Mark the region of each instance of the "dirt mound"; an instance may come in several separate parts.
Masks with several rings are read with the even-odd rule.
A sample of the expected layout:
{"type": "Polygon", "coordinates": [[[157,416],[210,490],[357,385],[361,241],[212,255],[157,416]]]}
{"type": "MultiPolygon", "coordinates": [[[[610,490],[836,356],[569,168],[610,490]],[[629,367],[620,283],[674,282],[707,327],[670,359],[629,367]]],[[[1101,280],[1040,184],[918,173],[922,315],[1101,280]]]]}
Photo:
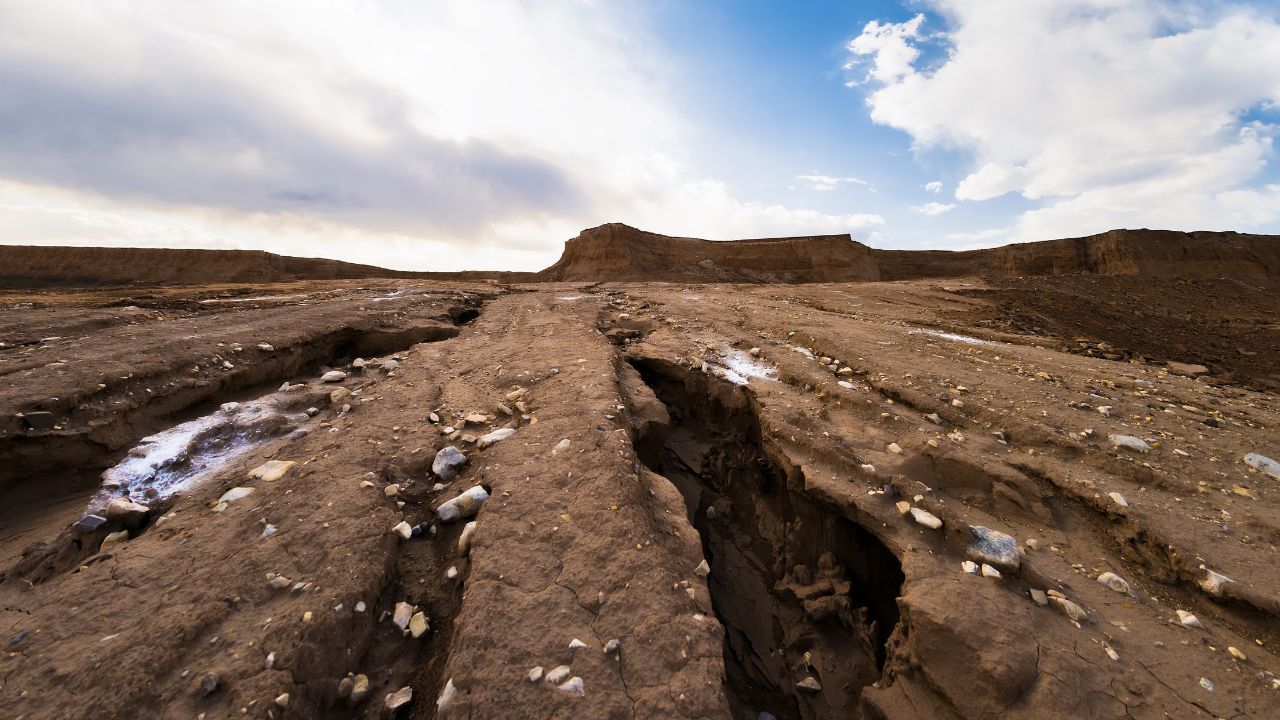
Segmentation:
{"type": "Polygon", "coordinates": [[[896,280],[965,276],[1006,277],[1083,274],[1164,277],[1223,278],[1261,284],[1274,284],[1280,280],[1280,237],[1229,232],[1181,232],[1161,230],[1119,230],[1086,237],[1013,244],[996,248],[961,252],[872,250],[882,280],[896,280]]]}
{"type": "Polygon", "coordinates": [[[136,248],[15,246],[0,246],[0,287],[78,286],[181,283],[274,282],[304,279],[331,279],[377,277],[413,277],[419,274],[325,259],[288,257],[262,251],[136,248]]]}
{"type": "Polygon", "coordinates": [[[542,281],[621,281],[836,282],[878,280],[879,275],[871,250],[845,235],[740,240],[722,242],[654,234],[616,222],[585,230],[566,242],[563,254],[557,262],[536,275],[542,281]]]}

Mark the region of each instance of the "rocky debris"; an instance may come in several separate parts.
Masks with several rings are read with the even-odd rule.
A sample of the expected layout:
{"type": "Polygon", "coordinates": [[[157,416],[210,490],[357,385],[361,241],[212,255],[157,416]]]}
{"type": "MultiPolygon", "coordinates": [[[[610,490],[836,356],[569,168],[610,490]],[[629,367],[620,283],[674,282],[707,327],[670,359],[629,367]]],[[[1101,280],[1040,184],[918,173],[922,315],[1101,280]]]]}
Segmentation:
{"type": "Polygon", "coordinates": [[[915,522],[924,527],[931,529],[940,529],[943,525],[942,520],[924,509],[912,507],[909,512],[915,522]]]}
{"type": "Polygon", "coordinates": [[[228,402],[220,405],[220,410],[226,414],[234,414],[240,409],[241,405],[237,402],[228,402]]]}
{"type": "Polygon", "coordinates": [[[460,556],[465,556],[469,553],[471,544],[471,539],[476,529],[477,525],[477,521],[468,521],[464,527],[459,536],[457,544],[457,551],[460,556]]]}
{"type": "Polygon", "coordinates": [[[412,616],[415,611],[413,606],[406,602],[401,601],[396,603],[392,617],[392,622],[402,631],[407,630],[412,616]]]}
{"type": "Polygon", "coordinates": [[[416,639],[419,638],[429,630],[429,622],[426,616],[423,612],[419,611],[414,613],[411,617],[408,624],[408,629],[410,636],[416,639]]]}
{"type": "Polygon", "coordinates": [[[816,693],[821,692],[822,688],[821,683],[811,675],[804,678],[796,684],[796,687],[801,690],[812,693],[816,693]]]}
{"type": "Polygon", "coordinates": [[[488,499],[489,495],[487,490],[481,486],[474,486],[455,497],[441,504],[436,510],[436,516],[439,521],[449,523],[460,519],[473,517],[478,511],[483,502],[488,499]]]}
{"type": "Polygon", "coordinates": [[[543,666],[535,666],[528,671],[526,677],[529,682],[537,682],[543,675],[543,666]]]}
{"type": "Polygon", "coordinates": [[[1129,507],[1129,504],[1124,496],[1117,492],[1109,492],[1108,495],[1114,503],[1122,507],[1129,507]]]}
{"type": "Polygon", "coordinates": [[[103,539],[98,552],[104,552],[108,546],[125,542],[129,539],[129,533],[126,529],[110,533],[103,539]]]}
{"type": "Polygon", "coordinates": [[[583,679],[577,675],[560,684],[556,688],[562,692],[583,696],[585,695],[585,688],[583,679]]]}
{"type": "Polygon", "coordinates": [[[400,521],[391,528],[390,532],[397,534],[403,539],[406,540],[410,539],[413,535],[413,527],[405,521],[400,521]]]}
{"type": "Polygon", "coordinates": [[[502,428],[480,436],[476,442],[478,448],[483,449],[512,436],[516,433],[516,430],[511,428],[502,428]]]}
{"type": "Polygon", "coordinates": [[[445,709],[452,701],[456,697],[457,690],[450,677],[446,682],[436,702],[437,708],[437,713],[445,709]]]}
{"type": "Polygon", "coordinates": [[[551,684],[558,685],[569,677],[571,670],[570,666],[566,665],[560,665],[547,672],[545,676],[546,682],[551,684]]]}
{"type": "Polygon", "coordinates": [[[1199,586],[1207,593],[1216,597],[1221,597],[1225,586],[1234,582],[1229,578],[1205,567],[1202,564],[1201,568],[1205,571],[1206,575],[1204,579],[1200,581],[1199,586]]]}
{"type": "Polygon", "coordinates": [[[1048,603],[1072,620],[1078,623],[1083,623],[1087,621],[1088,617],[1088,613],[1081,607],[1056,591],[1050,590],[1047,594],[1048,603]]]}
{"type": "Polygon", "coordinates": [[[228,507],[230,503],[243,498],[255,492],[255,487],[238,486],[232,488],[227,491],[217,500],[212,508],[214,512],[222,512],[228,507]]]}
{"type": "Polygon", "coordinates": [[[1048,597],[1044,591],[1032,587],[1029,591],[1029,596],[1031,597],[1032,601],[1041,606],[1048,606],[1048,597]]]}
{"type": "Polygon", "coordinates": [[[1119,434],[1112,434],[1108,436],[1111,443],[1117,448],[1142,453],[1149,453],[1152,447],[1146,442],[1134,436],[1119,434]]]}
{"type": "Polygon", "coordinates": [[[1115,592],[1132,596],[1134,596],[1134,592],[1128,582],[1119,576],[1112,572],[1104,572],[1097,577],[1097,581],[1115,592]]]}
{"type": "Polygon", "coordinates": [[[107,505],[104,513],[107,520],[130,529],[136,529],[144,523],[151,510],[148,506],[123,498],[114,498],[107,505]]]}
{"type": "Polygon", "coordinates": [[[290,697],[289,693],[283,693],[279,695],[274,699],[274,704],[281,708],[287,708],[289,704],[290,697]]]}
{"type": "Polygon", "coordinates": [[[293,467],[297,464],[296,461],[269,460],[248,472],[247,477],[251,480],[255,480],[265,482],[274,482],[282,477],[293,467]]]}
{"type": "Polygon", "coordinates": [[[458,475],[462,467],[468,463],[468,457],[454,446],[450,445],[443,448],[436,454],[432,464],[432,472],[442,480],[446,482],[450,481],[458,475]]]}
{"type": "Polygon", "coordinates": [[[981,575],[985,577],[996,579],[1001,579],[1002,575],[999,570],[989,564],[983,563],[981,566],[981,575]]]}
{"type": "Polygon", "coordinates": [[[326,383],[335,383],[345,381],[348,376],[346,372],[336,370],[332,370],[321,374],[320,381],[326,383]]]}
{"type": "Polygon", "coordinates": [[[393,714],[401,708],[411,702],[413,697],[413,689],[409,686],[405,686],[385,697],[384,704],[386,709],[393,714]]]}
{"type": "Polygon", "coordinates": [[[974,541],[966,550],[967,557],[975,561],[988,564],[1006,572],[1017,572],[1021,564],[1021,559],[1016,540],[1010,535],[981,526],[971,526],[970,531],[974,541]]]}
{"type": "Polygon", "coordinates": [[[700,577],[707,577],[711,572],[710,564],[704,558],[694,570],[694,574],[700,577]]]}
{"type": "Polygon", "coordinates": [[[1197,617],[1191,612],[1179,609],[1176,613],[1180,624],[1186,627],[1200,629],[1205,629],[1203,625],[1197,617]]]}
{"type": "Polygon", "coordinates": [[[604,654],[610,654],[616,652],[620,647],[620,641],[616,638],[608,640],[603,649],[604,654]]]}
{"type": "Polygon", "coordinates": [[[1266,456],[1255,453],[1250,453],[1245,455],[1243,460],[1246,465],[1258,471],[1266,474],[1276,479],[1280,479],[1280,463],[1266,456]]]}

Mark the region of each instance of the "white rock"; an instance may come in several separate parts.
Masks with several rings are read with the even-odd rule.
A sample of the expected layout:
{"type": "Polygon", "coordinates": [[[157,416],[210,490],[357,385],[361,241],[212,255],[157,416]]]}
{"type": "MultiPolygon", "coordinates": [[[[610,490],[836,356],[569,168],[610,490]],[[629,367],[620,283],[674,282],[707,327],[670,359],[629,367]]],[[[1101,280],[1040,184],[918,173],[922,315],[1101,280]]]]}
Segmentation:
{"type": "Polygon", "coordinates": [[[432,465],[432,472],[446,482],[452,480],[468,462],[468,457],[454,446],[450,445],[443,448],[435,455],[432,465]]]}
{"type": "MultiPolygon", "coordinates": [[[[398,690],[394,693],[387,696],[384,702],[386,708],[393,713],[401,707],[412,701],[413,693],[411,686],[405,686],[398,690]]],[[[446,686],[445,693],[449,693],[449,687],[446,686]]]]}
{"type": "Polygon", "coordinates": [[[979,570],[979,566],[971,560],[965,560],[961,562],[962,569],[965,573],[972,574],[976,574],[979,570]]]}
{"type": "Polygon", "coordinates": [[[402,537],[402,539],[407,540],[412,537],[412,528],[406,521],[401,521],[391,528],[391,532],[395,533],[402,537]]]}
{"type": "Polygon", "coordinates": [[[297,464],[296,461],[291,461],[271,460],[260,465],[249,471],[247,475],[248,479],[267,482],[272,482],[278,480],[286,474],[291,468],[297,464]]]}
{"type": "Polygon", "coordinates": [[[1151,446],[1144,441],[1134,436],[1119,434],[1111,434],[1108,436],[1111,443],[1118,448],[1141,453],[1146,453],[1151,450],[1151,446]]]}
{"type": "Polygon", "coordinates": [[[1127,507],[1130,505],[1124,497],[1124,496],[1117,492],[1109,492],[1108,495],[1116,504],[1122,507],[1127,507]]]}
{"type": "Polygon", "coordinates": [[[1120,657],[1114,649],[1108,645],[1103,644],[1104,650],[1108,656],[1112,661],[1119,661],[1120,657]]]}
{"type": "Polygon", "coordinates": [[[1132,596],[1134,594],[1132,589],[1128,582],[1114,573],[1110,572],[1104,572],[1097,577],[1097,581],[1115,592],[1132,596]]]}
{"type": "Polygon", "coordinates": [[[914,521],[920,525],[932,529],[938,529],[942,527],[942,520],[927,511],[920,508],[911,508],[910,513],[914,521]]]}
{"type": "Polygon", "coordinates": [[[806,676],[806,677],[797,683],[796,682],[796,687],[803,690],[814,693],[821,692],[822,687],[819,681],[812,676],[806,676]]]}
{"type": "Polygon", "coordinates": [[[568,437],[560,441],[552,450],[552,455],[554,455],[561,451],[566,450],[571,446],[571,441],[568,437]]]}
{"type": "Polygon", "coordinates": [[[228,402],[220,405],[220,410],[227,414],[232,414],[238,411],[240,407],[240,403],[236,402],[228,402]]]}
{"type": "Polygon", "coordinates": [[[888,444],[887,449],[888,451],[894,454],[902,454],[903,451],[899,444],[895,442],[888,444]]]}
{"type": "Polygon", "coordinates": [[[396,603],[392,619],[393,623],[402,631],[407,629],[414,613],[413,606],[406,602],[401,601],[396,603]]]}
{"type": "Polygon", "coordinates": [[[288,706],[290,697],[289,693],[283,693],[276,697],[274,701],[277,706],[284,708],[288,706]]]}
{"type": "Polygon", "coordinates": [[[996,579],[1000,579],[1002,576],[999,570],[989,564],[983,563],[981,567],[981,573],[984,577],[988,577],[996,579]]]}
{"type": "Polygon", "coordinates": [[[408,627],[411,637],[415,638],[420,638],[429,628],[429,622],[423,612],[415,612],[408,622],[408,627]]]}
{"type": "Polygon", "coordinates": [[[455,497],[441,504],[436,511],[437,518],[442,522],[453,522],[460,519],[474,517],[483,503],[490,496],[483,486],[474,486],[455,497]]]}
{"type": "Polygon", "coordinates": [[[476,521],[469,521],[464,527],[458,539],[457,549],[459,554],[464,556],[468,554],[472,537],[476,529],[477,524],[476,521]]]}
{"type": "Polygon", "coordinates": [[[321,382],[330,383],[342,382],[347,379],[347,373],[337,370],[332,370],[323,374],[320,378],[321,382]]]}
{"type": "Polygon", "coordinates": [[[1213,682],[1207,678],[1202,677],[1199,682],[1200,686],[1206,690],[1211,692],[1215,690],[1215,686],[1213,682]]]}
{"type": "Polygon", "coordinates": [[[620,646],[620,641],[616,638],[615,638],[608,641],[604,647],[604,653],[608,654],[614,652],[618,650],[620,646]]]}
{"type": "Polygon", "coordinates": [[[1202,589],[1211,595],[1218,597],[1222,595],[1224,586],[1233,582],[1230,578],[1202,566],[1200,567],[1206,571],[1206,576],[1199,584],[1202,589]]]}
{"type": "Polygon", "coordinates": [[[446,570],[446,575],[447,579],[452,580],[458,577],[459,572],[455,566],[451,566],[446,570]]]}
{"type": "Polygon", "coordinates": [[[516,433],[516,430],[509,428],[502,428],[480,436],[477,441],[477,447],[483,449],[512,436],[516,433]]]}
{"type": "Polygon", "coordinates": [[[585,695],[584,683],[581,677],[575,676],[564,682],[558,685],[557,689],[563,692],[583,696],[585,695]]]}
{"type": "Polygon", "coordinates": [[[694,570],[694,573],[700,577],[705,577],[709,576],[711,569],[707,561],[704,558],[694,570]]]}
{"type": "Polygon", "coordinates": [[[585,643],[580,640],[575,638],[569,644],[569,649],[574,650],[582,649],[587,647],[585,643]]]}
{"type": "Polygon", "coordinates": [[[1048,602],[1065,615],[1076,622],[1081,623],[1087,620],[1088,616],[1086,611],[1078,605],[1064,597],[1060,597],[1056,595],[1048,595],[1048,602]]]}
{"type": "Polygon", "coordinates": [[[1205,629],[1203,625],[1193,613],[1183,610],[1177,610],[1176,613],[1181,624],[1186,627],[1201,629],[1205,629]]]}
{"type": "Polygon", "coordinates": [[[1250,453],[1245,456],[1243,460],[1245,464],[1276,479],[1280,479],[1280,462],[1263,455],[1255,453],[1250,453]]]}
{"type": "Polygon", "coordinates": [[[557,685],[567,679],[572,671],[569,665],[560,665],[547,672],[545,677],[546,682],[557,685]]]}
{"type": "Polygon", "coordinates": [[[229,503],[243,498],[255,492],[255,488],[239,486],[230,489],[223,494],[216,503],[220,504],[229,503]]]}
{"type": "Polygon", "coordinates": [[[528,682],[536,682],[542,677],[543,671],[543,666],[536,666],[527,673],[528,682]]]}

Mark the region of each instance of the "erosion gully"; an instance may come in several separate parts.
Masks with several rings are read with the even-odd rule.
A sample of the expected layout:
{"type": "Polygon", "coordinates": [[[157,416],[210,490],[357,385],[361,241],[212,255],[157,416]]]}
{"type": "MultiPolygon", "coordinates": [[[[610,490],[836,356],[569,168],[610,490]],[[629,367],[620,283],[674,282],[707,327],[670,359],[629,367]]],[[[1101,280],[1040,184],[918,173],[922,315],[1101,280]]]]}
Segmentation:
{"type": "Polygon", "coordinates": [[[636,447],[643,463],[672,482],[684,496],[689,520],[698,531],[711,571],[708,580],[714,609],[725,630],[725,687],[734,717],[818,720],[859,716],[861,690],[883,678],[887,644],[900,618],[896,602],[904,577],[899,561],[873,533],[848,518],[840,508],[804,494],[804,477],[762,434],[755,401],[747,391],[726,380],[660,360],[633,357],[632,366],[665,409],[666,419],[637,425],[636,447]]]}

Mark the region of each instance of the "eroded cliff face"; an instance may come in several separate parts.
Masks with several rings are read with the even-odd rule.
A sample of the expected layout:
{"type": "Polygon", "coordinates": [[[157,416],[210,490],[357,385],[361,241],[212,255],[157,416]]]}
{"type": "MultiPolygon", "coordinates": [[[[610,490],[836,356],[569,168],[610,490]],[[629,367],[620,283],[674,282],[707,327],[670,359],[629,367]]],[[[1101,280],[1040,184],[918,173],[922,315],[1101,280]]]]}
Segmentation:
{"type": "Polygon", "coordinates": [[[586,230],[567,242],[560,261],[538,274],[538,279],[548,281],[581,280],[634,280],[761,282],[829,282],[872,281],[880,279],[872,251],[847,235],[835,235],[743,240],[722,242],[668,236],[642,231],[623,224],[613,223],[586,230]]]}

